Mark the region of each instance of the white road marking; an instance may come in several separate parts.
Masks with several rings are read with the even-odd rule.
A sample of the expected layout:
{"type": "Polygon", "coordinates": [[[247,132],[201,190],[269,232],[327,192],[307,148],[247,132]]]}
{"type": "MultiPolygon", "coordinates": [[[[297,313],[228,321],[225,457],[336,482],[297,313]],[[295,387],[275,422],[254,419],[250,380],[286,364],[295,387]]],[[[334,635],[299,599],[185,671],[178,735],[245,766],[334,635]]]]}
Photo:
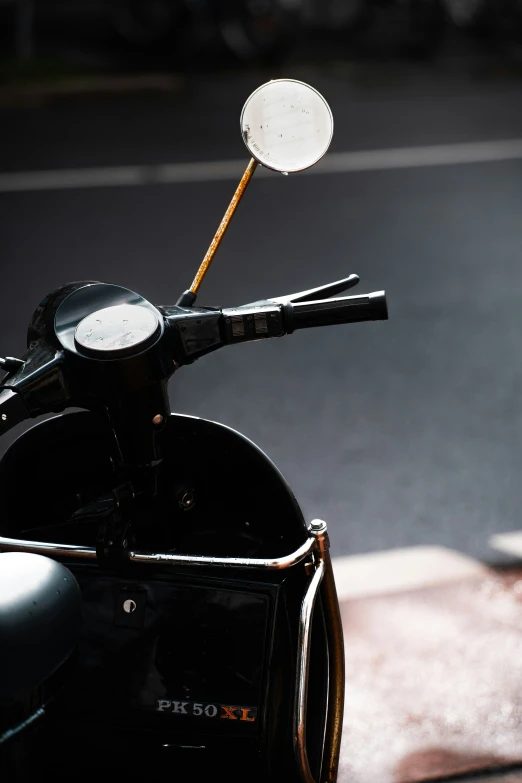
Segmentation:
{"type": "MultiPolygon", "coordinates": [[[[0,193],[127,186],[192,183],[231,180],[238,180],[246,167],[247,159],[211,162],[169,163],[154,165],[92,168],[18,172],[0,174],[0,193]]],[[[522,139],[503,140],[413,147],[330,153],[318,164],[300,174],[321,174],[346,173],[491,162],[522,159],[522,139]]],[[[275,173],[260,167],[259,176],[279,176],[275,173]]]]}
{"type": "Polygon", "coordinates": [[[478,576],[484,576],[489,572],[488,568],[477,560],[447,548],[438,546],[417,546],[367,554],[333,558],[333,566],[339,600],[344,600],[416,589],[478,576]]]}
{"type": "Polygon", "coordinates": [[[498,534],[491,536],[488,543],[491,548],[505,553],[519,557],[522,557],[522,531],[514,531],[508,533],[498,534]]]}

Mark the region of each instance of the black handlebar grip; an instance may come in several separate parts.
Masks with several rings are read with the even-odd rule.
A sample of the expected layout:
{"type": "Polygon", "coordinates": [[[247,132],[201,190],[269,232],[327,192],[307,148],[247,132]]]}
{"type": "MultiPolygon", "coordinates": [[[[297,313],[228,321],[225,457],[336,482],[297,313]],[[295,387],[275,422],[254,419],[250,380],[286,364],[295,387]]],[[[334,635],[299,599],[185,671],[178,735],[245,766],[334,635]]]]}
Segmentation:
{"type": "Polygon", "coordinates": [[[286,314],[286,332],[290,333],[297,329],[311,327],[375,320],[387,320],[388,316],[385,291],[377,291],[369,294],[299,303],[285,306],[286,314]]]}

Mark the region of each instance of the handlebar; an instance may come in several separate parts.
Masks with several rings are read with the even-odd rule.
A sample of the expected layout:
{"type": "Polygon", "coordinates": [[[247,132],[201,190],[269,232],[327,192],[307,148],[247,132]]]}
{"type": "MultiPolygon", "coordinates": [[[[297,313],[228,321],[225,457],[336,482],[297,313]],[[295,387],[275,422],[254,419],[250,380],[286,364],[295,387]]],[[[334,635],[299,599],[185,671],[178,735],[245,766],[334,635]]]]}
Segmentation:
{"type": "Polygon", "coordinates": [[[24,419],[74,406],[90,409],[127,410],[122,400],[127,400],[132,411],[140,410],[146,430],[153,418],[164,420],[168,406],[165,384],[176,369],[226,345],[281,336],[301,328],[388,319],[385,291],[339,298],[338,294],[358,284],[357,274],[349,277],[321,287],[286,296],[270,298],[231,309],[187,306],[155,307],[134,292],[115,285],[91,281],[68,284],[45,298],[34,314],[28,337],[29,348],[23,359],[9,358],[0,362],[7,375],[0,380],[0,435],[24,419]],[[97,343],[86,353],[75,340],[75,330],[82,320],[100,312],[100,341],[110,332],[114,310],[116,322],[129,312],[136,320],[136,334],[140,334],[143,308],[149,313],[148,319],[158,325],[147,337],[130,346],[126,341],[133,332],[128,320],[122,321],[122,333],[111,336],[112,342],[121,342],[113,349],[97,349],[97,343]],[[122,304],[127,309],[121,314],[122,304]]]}
{"type": "Polygon", "coordinates": [[[329,299],[297,301],[286,298],[258,302],[237,308],[222,310],[221,332],[224,345],[290,334],[297,329],[312,327],[377,320],[386,320],[388,316],[385,291],[378,291],[370,294],[329,299]]]}
{"type": "Polygon", "coordinates": [[[371,320],[386,320],[388,316],[385,291],[378,291],[371,294],[320,300],[285,305],[286,313],[286,332],[290,333],[296,329],[304,328],[366,321],[371,320]]]}

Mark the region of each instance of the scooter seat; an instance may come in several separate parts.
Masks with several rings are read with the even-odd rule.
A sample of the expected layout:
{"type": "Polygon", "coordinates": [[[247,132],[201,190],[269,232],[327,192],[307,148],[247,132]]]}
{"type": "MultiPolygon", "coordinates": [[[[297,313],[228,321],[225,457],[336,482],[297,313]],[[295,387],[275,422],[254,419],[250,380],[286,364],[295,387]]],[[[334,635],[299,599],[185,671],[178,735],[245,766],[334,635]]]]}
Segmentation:
{"type": "Polygon", "coordinates": [[[76,579],[69,570],[59,563],[41,555],[17,552],[0,553],[0,703],[5,704],[22,698],[33,689],[48,679],[69,657],[75,645],[81,618],[81,595],[76,579]]]}

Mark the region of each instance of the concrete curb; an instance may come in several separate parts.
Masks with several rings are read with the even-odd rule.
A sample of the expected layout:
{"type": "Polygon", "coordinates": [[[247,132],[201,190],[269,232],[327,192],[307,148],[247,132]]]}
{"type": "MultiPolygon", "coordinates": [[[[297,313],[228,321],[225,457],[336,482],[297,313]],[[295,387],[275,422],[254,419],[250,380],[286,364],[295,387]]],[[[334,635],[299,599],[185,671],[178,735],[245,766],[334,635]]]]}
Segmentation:
{"type": "Polygon", "coordinates": [[[340,601],[430,587],[473,577],[486,576],[489,572],[488,567],[470,557],[441,546],[418,546],[368,554],[333,558],[333,565],[337,589],[340,601]]]}

